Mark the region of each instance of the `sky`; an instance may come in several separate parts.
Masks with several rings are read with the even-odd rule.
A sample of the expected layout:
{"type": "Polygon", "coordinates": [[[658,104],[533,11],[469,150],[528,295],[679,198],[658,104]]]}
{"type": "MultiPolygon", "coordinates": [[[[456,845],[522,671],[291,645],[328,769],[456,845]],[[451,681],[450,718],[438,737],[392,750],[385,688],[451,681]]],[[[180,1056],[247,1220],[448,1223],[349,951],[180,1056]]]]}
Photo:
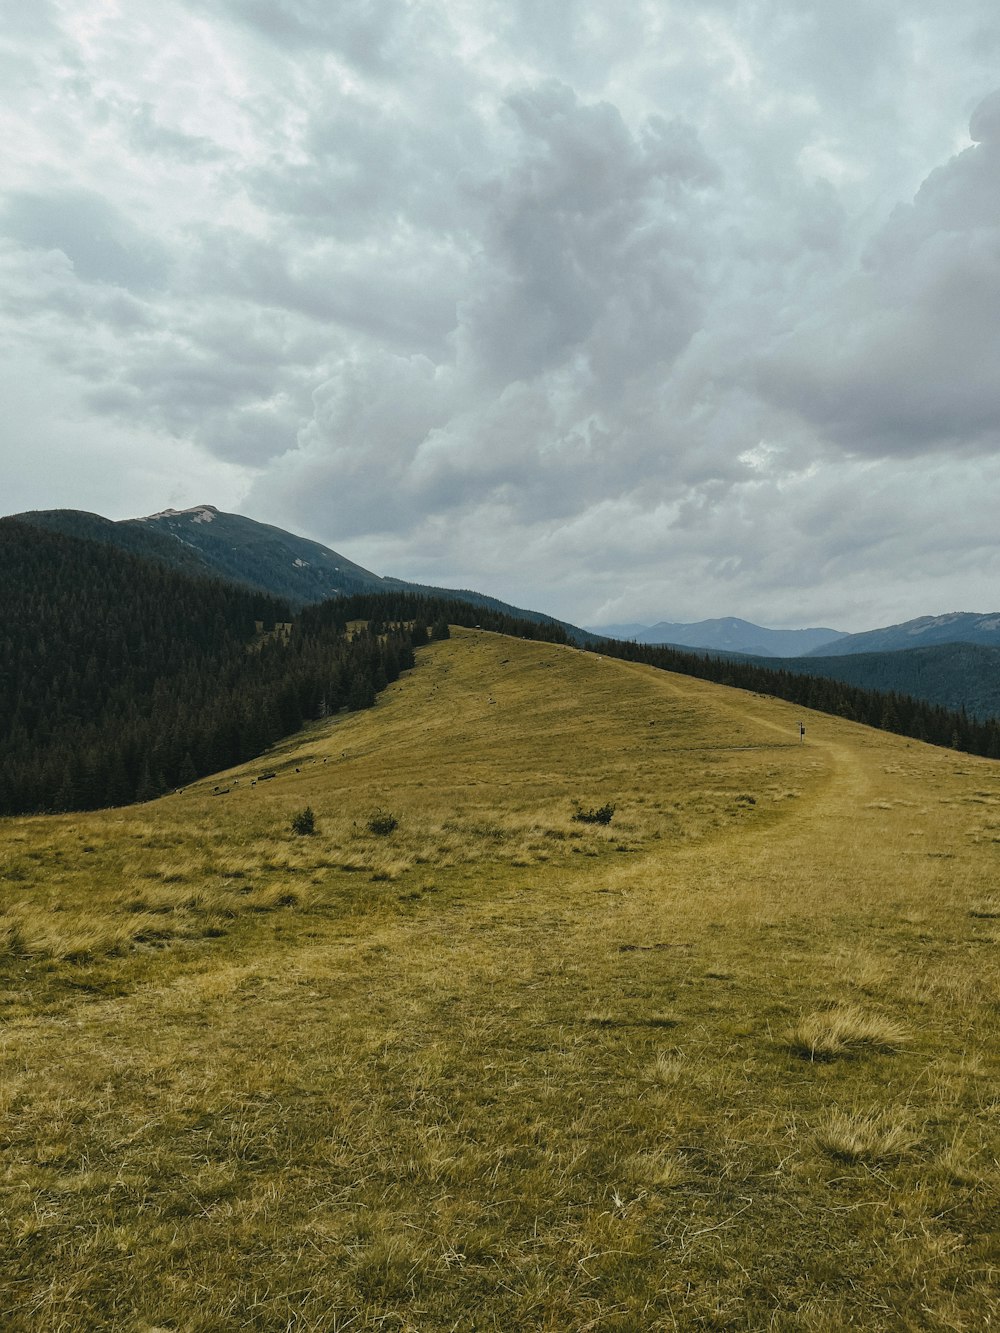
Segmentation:
{"type": "Polygon", "coordinates": [[[0,513],[65,506],[122,518],[207,503],[315,538],[380,574],[485,592],[583,624],[738,616],[767,625],[863,629],[926,614],[1000,608],[1000,10],[986,0],[558,0],[0,0],[0,513]]]}

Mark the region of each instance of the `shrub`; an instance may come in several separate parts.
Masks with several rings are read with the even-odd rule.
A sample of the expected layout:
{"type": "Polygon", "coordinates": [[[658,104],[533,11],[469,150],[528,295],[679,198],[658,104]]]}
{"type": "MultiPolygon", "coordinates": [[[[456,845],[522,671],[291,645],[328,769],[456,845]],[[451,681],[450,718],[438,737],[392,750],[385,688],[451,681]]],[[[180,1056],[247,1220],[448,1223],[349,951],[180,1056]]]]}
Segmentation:
{"type": "Polygon", "coordinates": [[[571,817],[576,821],[592,824],[609,825],[615,812],[615,806],[610,803],[598,808],[587,810],[580,809],[571,817]]]}
{"type": "Polygon", "coordinates": [[[315,833],[315,816],[311,807],[307,806],[293,816],[291,823],[292,832],[299,835],[311,835],[315,833]]]}
{"type": "Polygon", "coordinates": [[[367,826],[370,832],[377,836],[389,836],[398,826],[398,819],[390,813],[380,810],[376,810],[367,821],[367,826]]]}

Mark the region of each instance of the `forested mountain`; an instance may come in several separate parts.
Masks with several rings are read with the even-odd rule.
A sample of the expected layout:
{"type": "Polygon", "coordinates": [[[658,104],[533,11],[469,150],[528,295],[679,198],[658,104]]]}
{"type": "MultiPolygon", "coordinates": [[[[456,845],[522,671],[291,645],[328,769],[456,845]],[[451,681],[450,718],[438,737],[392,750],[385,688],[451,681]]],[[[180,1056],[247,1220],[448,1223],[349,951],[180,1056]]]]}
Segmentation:
{"type": "Polygon", "coordinates": [[[566,641],[562,626],[522,620],[492,609],[410,594],[367,595],[335,599],[293,613],[286,602],[221,580],[192,575],[93,541],[0,519],[0,611],[5,629],[0,639],[0,814],[93,808],[145,799],[255,756],[311,718],[372,705],[378,692],[414,663],[413,647],[427,641],[428,631],[446,637],[450,620],[528,637],[566,641]],[[368,627],[347,633],[348,623],[366,620],[368,627]]]}
{"type": "Polygon", "coordinates": [[[66,536],[88,539],[188,573],[210,575],[214,572],[210,563],[193,547],[178,542],[174,536],[131,521],[116,522],[86,511],[62,510],[31,511],[12,516],[12,520],[66,536]]]}
{"type": "Polygon", "coordinates": [[[5,629],[0,639],[0,813],[89,808],[143,799],[259,754],[273,741],[326,712],[371,705],[377,691],[413,661],[408,629],[346,637],[344,618],[333,615],[274,631],[293,620],[287,603],[222,581],[192,576],[91,541],[49,532],[8,519],[0,521],[0,611],[5,629]]]}
{"type": "Polygon", "coordinates": [[[690,649],[699,656],[713,657],[721,661],[743,663],[770,671],[782,671],[825,678],[854,685],[862,689],[906,694],[923,701],[957,711],[965,710],[972,718],[984,719],[1000,717],[1000,648],[961,643],[947,643],[896,651],[849,654],[841,656],[812,656],[780,658],[707,649],[690,649]]]}
{"type": "MultiPolygon", "coordinates": [[[[19,521],[72,536],[85,537],[191,572],[200,571],[264,591],[299,606],[357,593],[401,592],[462,601],[485,607],[501,615],[548,624],[565,624],[547,614],[516,607],[473,590],[443,589],[374,574],[331,549],[268,524],[218,510],[214,506],[202,505],[180,511],[171,509],[146,517],[115,522],[83,511],[67,510],[34,511],[12,516],[19,521]]],[[[596,636],[567,624],[567,632],[578,642],[592,641],[596,636]]]]}
{"type": "Polygon", "coordinates": [[[144,529],[156,536],[172,537],[177,545],[195,550],[216,574],[247,583],[297,603],[314,603],[331,597],[381,589],[384,581],[377,575],[320,544],[268,525],[204,505],[182,511],[168,510],[145,518],[125,521],[127,526],[144,529]]]}
{"type": "Polygon", "coordinates": [[[808,656],[766,664],[798,673],[819,676],[856,685],[864,689],[902,693],[953,710],[965,710],[973,717],[981,719],[1000,717],[1000,647],[988,647],[972,643],[956,642],[895,651],[858,653],[841,656],[808,656]]]}
{"type": "Polygon", "coordinates": [[[189,572],[202,572],[250,586],[300,605],[339,595],[381,589],[384,581],[377,575],[319,544],[272,527],[204,505],[182,511],[170,510],[144,518],[115,521],[81,511],[69,510],[36,511],[13,516],[19,521],[72,536],[86,537],[189,572]]]}

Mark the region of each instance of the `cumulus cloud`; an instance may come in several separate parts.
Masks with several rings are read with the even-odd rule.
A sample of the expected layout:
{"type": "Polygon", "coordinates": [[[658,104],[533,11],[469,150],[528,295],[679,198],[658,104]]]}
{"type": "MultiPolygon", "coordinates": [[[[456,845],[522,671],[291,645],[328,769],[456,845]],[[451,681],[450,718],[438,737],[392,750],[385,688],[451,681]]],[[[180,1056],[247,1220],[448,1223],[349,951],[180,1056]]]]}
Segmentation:
{"type": "Polygon", "coordinates": [[[17,468],[19,504],[74,503],[52,479],[83,476],[87,453],[116,459],[85,506],[116,515],[208,500],[304,531],[387,573],[487,590],[582,621],[740,614],[777,624],[824,620],[848,628],[991,600],[995,565],[987,534],[1000,408],[994,365],[1000,327],[1000,93],[994,90],[1000,28],[989,0],[962,0],[945,14],[929,0],[810,0],[791,9],[777,0],[607,5],[403,0],[168,0],[115,12],[97,0],[33,6],[0,34],[0,66],[10,74],[0,128],[15,152],[0,192],[0,341],[37,388],[19,394],[17,468]]]}

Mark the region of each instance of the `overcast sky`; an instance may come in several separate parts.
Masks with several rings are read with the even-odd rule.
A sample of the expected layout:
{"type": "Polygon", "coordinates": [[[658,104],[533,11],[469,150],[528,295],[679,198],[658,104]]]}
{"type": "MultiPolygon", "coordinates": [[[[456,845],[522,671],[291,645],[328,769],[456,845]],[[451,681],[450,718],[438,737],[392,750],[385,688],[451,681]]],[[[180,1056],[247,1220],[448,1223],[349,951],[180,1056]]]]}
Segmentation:
{"type": "Polygon", "coordinates": [[[0,511],[73,506],[120,518],[207,502],[317,538],[378,573],[484,591],[582,623],[740,615],[760,623],[861,629],[926,613],[1000,608],[1000,10],[988,0],[523,0],[0,0],[0,393],[3,409],[0,511]]]}

